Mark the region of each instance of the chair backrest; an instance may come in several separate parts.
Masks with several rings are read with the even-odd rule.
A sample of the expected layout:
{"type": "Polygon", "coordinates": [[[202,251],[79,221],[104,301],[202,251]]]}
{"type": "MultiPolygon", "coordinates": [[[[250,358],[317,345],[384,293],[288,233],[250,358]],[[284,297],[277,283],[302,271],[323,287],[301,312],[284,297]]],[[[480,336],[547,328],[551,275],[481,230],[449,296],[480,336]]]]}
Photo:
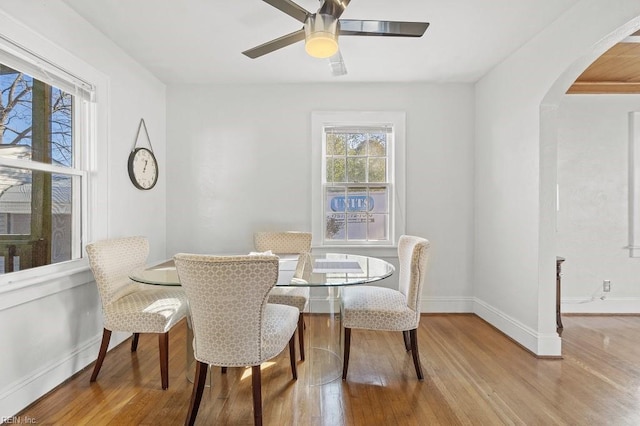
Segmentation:
{"type": "Polygon", "coordinates": [[[426,275],[426,271],[429,258],[430,242],[423,238],[412,236],[404,235],[400,237],[398,245],[399,271],[399,291],[405,295],[408,307],[419,314],[420,310],[418,305],[426,275]]]}
{"type": "MultiPolygon", "coordinates": [[[[129,277],[130,273],[137,269],[144,268],[149,254],[149,244],[147,238],[140,236],[135,236],[97,241],[86,246],[90,266],[94,275],[101,298],[103,306],[107,306],[115,300],[129,293],[127,287],[133,283],[129,277]]],[[[131,291],[134,291],[133,285],[131,291]]]]}
{"type": "Polygon", "coordinates": [[[311,251],[311,246],[312,234],[309,232],[301,232],[290,231],[286,232],[256,232],[254,235],[254,246],[257,251],[264,252],[269,250],[275,254],[299,254],[311,251]]]}
{"type": "Polygon", "coordinates": [[[174,256],[177,272],[188,299],[195,341],[194,354],[197,360],[220,366],[256,365],[262,361],[262,320],[269,292],[278,279],[278,256],[249,255],[245,256],[211,256],[180,253],[174,256]]]}

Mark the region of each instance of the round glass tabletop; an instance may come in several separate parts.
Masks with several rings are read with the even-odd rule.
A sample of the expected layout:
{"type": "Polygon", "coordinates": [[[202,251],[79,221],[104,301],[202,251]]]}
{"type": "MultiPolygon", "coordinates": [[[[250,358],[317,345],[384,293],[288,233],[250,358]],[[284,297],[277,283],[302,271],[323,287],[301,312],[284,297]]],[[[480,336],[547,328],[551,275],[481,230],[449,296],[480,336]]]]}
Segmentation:
{"type": "MultiPolygon", "coordinates": [[[[320,254],[301,254],[297,258],[285,257],[281,258],[279,264],[279,271],[278,286],[326,287],[365,284],[381,280],[392,275],[395,269],[391,263],[375,257],[347,254],[334,253],[320,254]]],[[[180,285],[179,278],[172,259],[161,264],[133,272],[130,276],[132,280],[146,284],[176,286],[180,285]]]]}

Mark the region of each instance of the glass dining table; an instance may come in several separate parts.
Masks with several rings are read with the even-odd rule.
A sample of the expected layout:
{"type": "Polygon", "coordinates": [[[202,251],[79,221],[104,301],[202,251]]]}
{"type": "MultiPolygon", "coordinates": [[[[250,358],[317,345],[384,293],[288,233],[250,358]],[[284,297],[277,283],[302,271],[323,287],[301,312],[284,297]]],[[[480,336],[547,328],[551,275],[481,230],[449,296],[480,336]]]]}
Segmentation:
{"type": "MultiPolygon", "coordinates": [[[[325,254],[306,254],[280,257],[277,286],[302,286],[311,288],[311,296],[307,307],[308,323],[313,325],[307,328],[309,349],[307,349],[310,374],[308,380],[310,385],[321,385],[335,380],[341,376],[342,366],[342,332],[340,306],[340,287],[369,284],[382,280],[392,275],[396,269],[391,263],[375,257],[337,253],[325,254]]],[[[140,283],[156,285],[179,286],[180,282],[173,260],[169,260],[160,264],[132,272],[129,278],[140,283]]],[[[193,336],[188,326],[187,341],[187,355],[188,377],[193,376],[192,367],[194,363],[193,349],[191,343],[193,336]]]]}

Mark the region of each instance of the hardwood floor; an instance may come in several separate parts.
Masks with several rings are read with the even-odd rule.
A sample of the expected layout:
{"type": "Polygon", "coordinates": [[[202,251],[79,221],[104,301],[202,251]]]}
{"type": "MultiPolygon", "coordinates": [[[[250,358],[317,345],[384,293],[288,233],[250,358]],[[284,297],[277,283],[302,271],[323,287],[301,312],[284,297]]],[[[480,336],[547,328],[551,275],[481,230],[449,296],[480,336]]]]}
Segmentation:
{"type": "MultiPolygon", "coordinates": [[[[308,361],[298,363],[298,381],[292,381],[287,349],[270,364],[262,365],[264,425],[640,425],[640,316],[564,316],[563,360],[537,359],[474,315],[429,315],[422,318],[418,336],[425,381],[417,381],[411,355],[405,351],[401,333],[376,332],[353,330],[348,382],[337,380],[323,386],[308,386],[308,361]]],[[[192,387],[185,377],[185,350],[186,326],[184,322],[170,333],[170,381],[168,391],[161,390],[156,336],[141,336],[137,353],[130,353],[128,341],[108,353],[96,384],[89,383],[92,365],[16,416],[24,423],[27,417],[42,425],[172,425],[184,423],[192,387]]],[[[250,369],[230,368],[225,376],[215,367],[212,376],[213,387],[205,389],[196,425],[253,425],[250,369]]],[[[310,329],[321,329],[316,323],[324,318],[314,315],[310,329]]]]}

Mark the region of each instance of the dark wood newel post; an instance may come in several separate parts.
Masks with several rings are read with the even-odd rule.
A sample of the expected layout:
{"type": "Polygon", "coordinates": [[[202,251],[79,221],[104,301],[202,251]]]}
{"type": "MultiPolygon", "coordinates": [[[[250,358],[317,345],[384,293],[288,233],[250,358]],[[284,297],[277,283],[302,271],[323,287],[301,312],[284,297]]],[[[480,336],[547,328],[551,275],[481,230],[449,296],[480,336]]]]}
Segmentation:
{"type": "Polygon", "coordinates": [[[556,316],[557,332],[561,337],[563,329],[563,326],[561,318],[561,265],[566,259],[561,257],[556,257],[556,316]]]}

